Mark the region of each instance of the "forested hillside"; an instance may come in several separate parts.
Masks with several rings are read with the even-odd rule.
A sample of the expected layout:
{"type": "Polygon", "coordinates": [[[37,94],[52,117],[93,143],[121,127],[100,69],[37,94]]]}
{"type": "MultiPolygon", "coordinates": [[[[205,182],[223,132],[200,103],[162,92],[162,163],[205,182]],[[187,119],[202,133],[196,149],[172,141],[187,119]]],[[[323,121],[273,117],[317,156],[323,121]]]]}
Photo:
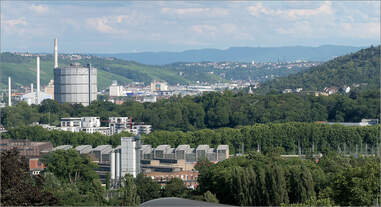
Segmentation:
{"type": "Polygon", "coordinates": [[[305,90],[321,91],[326,87],[333,87],[331,86],[342,87],[345,85],[355,88],[357,86],[370,89],[380,89],[380,50],[381,46],[373,47],[365,49],[363,49],[355,53],[339,57],[336,58],[323,64],[293,75],[286,77],[274,79],[263,84],[260,89],[256,90],[259,92],[268,92],[272,90],[279,91],[289,88],[291,89],[298,88],[302,88],[305,90]]]}
{"type": "MultiPolygon", "coordinates": [[[[164,80],[171,84],[184,84],[192,82],[182,77],[175,71],[168,68],[162,68],[140,64],[135,62],[116,59],[110,58],[112,59],[101,58],[94,56],[82,56],[86,57],[79,60],[70,60],[68,56],[59,56],[59,66],[62,67],[67,66],[71,63],[78,62],[84,65],[91,64],[98,69],[98,85],[99,89],[103,89],[111,85],[112,80],[117,80],[119,83],[124,84],[135,81],[149,83],[154,79],[159,80],[164,80]]],[[[27,57],[9,53],[0,53],[1,78],[0,87],[6,87],[8,75],[12,77],[12,83],[13,87],[28,86],[32,83],[36,84],[36,57],[27,57]]],[[[41,66],[41,84],[45,85],[53,78],[53,59],[52,55],[41,56],[40,64],[41,66]]],[[[214,82],[216,78],[209,74],[205,73],[200,78],[205,81],[209,81],[214,82]]]]}

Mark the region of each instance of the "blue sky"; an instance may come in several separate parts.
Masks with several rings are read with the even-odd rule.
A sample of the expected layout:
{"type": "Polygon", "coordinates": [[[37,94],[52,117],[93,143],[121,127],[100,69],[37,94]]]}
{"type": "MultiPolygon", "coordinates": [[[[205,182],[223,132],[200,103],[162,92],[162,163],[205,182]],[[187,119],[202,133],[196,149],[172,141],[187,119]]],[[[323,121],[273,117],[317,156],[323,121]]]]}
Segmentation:
{"type": "Polygon", "coordinates": [[[380,45],[380,1],[265,1],[192,1],[188,2],[174,1],[117,1],[113,2],[97,1],[74,1],[1,1],[1,51],[34,52],[53,52],[53,40],[56,36],[59,40],[59,51],[67,53],[106,53],[129,52],[158,51],[181,51],[190,49],[211,48],[224,49],[235,46],[261,47],[272,46],[292,46],[296,45],[317,46],[327,44],[361,46],[380,45]]]}

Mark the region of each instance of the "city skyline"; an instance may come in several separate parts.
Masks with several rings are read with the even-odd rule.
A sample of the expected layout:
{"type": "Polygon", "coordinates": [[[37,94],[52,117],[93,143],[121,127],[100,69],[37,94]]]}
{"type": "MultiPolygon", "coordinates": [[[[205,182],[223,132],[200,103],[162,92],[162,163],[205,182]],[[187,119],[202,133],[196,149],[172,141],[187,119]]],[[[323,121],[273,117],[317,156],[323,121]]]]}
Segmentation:
{"type": "Polygon", "coordinates": [[[148,2],[123,1],[109,2],[61,2],[35,1],[31,2],[19,1],[1,1],[1,50],[13,52],[46,52],[51,53],[51,43],[56,36],[63,46],[59,48],[62,53],[108,53],[158,51],[181,51],[193,49],[211,48],[224,49],[237,46],[258,47],[290,46],[301,45],[305,46],[334,45],[367,46],[380,44],[380,1],[328,1],[306,2],[295,1],[279,2],[244,1],[232,2],[228,1],[218,2],[211,1],[203,2],[180,2],[176,1],[148,2]]]}

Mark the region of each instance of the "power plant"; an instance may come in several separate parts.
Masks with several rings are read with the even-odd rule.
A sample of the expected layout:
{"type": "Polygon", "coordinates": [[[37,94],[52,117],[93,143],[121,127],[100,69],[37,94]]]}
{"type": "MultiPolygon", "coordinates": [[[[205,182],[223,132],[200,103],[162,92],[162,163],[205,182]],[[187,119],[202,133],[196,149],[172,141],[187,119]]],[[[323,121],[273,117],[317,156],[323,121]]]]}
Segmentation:
{"type": "MultiPolygon", "coordinates": [[[[36,83],[37,81],[36,85],[37,83],[36,96],[36,104],[40,104],[40,58],[41,57],[37,56],[37,61],[36,59],[37,65],[37,78],[36,83]]],[[[33,94],[33,91],[32,92],[33,94]]]]}
{"type": "Polygon", "coordinates": [[[97,69],[93,67],[89,63],[86,67],[82,66],[78,63],[73,63],[67,67],[58,68],[58,42],[55,38],[54,45],[54,94],[55,100],[60,103],[81,104],[87,106],[93,101],[97,99],[97,69]]]}

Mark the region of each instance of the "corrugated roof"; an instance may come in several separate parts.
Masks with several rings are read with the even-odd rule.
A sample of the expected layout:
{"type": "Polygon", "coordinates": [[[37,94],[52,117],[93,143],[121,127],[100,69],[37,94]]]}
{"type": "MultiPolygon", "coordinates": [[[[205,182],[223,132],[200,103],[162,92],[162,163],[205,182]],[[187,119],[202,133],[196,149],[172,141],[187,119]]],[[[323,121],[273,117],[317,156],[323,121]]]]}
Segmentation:
{"type": "Polygon", "coordinates": [[[142,149],[141,147],[143,154],[148,154],[152,152],[152,146],[150,145],[142,145],[142,149]]]}
{"type": "Polygon", "coordinates": [[[92,148],[92,146],[90,145],[80,145],[74,148],[78,151],[81,151],[85,149],[92,148]]]}
{"type": "Polygon", "coordinates": [[[100,145],[98,146],[91,151],[101,151],[102,153],[109,152],[111,149],[112,151],[112,146],[110,145],[100,145]]]}
{"type": "Polygon", "coordinates": [[[155,150],[160,150],[165,151],[166,149],[172,147],[169,145],[161,145],[157,146],[155,150]]]}
{"type": "Polygon", "coordinates": [[[190,145],[179,145],[176,149],[176,151],[182,150],[186,151],[184,150],[190,149],[190,145]]]}

